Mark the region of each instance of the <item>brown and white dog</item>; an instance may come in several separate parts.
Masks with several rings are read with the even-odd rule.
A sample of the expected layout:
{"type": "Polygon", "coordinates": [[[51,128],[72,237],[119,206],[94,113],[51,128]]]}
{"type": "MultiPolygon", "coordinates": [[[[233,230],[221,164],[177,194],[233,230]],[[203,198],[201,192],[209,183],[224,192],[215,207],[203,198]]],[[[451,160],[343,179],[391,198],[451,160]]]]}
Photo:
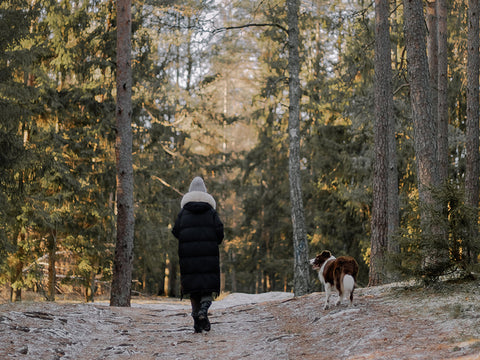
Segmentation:
{"type": "Polygon", "coordinates": [[[354,258],[349,256],[343,256],[336,258],[328,251],[326,250],[309,261],[313,269],[318,271],[318,275],[319,279],[325,288],[326,297],[324,309],[328,309],[328,305],[329,299],[333,291],[337,291],[339,296],[336,305],[339,305],[343,298],[347,299],[349,297],[351,306],[353,300],[353,296],[358,270],[358,265],[354,258]]]}

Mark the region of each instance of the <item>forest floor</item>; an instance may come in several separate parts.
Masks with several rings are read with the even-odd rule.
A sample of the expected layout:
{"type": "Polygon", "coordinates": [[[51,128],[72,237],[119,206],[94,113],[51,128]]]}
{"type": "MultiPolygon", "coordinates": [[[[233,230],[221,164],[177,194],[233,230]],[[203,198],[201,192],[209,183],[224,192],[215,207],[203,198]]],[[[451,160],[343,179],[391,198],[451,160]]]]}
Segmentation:
{"type": "Polygon", "coordinates": [[[146,300],[135,300],[130,308],[109,307],[107,302],[95,304],[30,302],[0,304],[0,359],[250,359],[255,360],[276,359],[480,359],[480,280],[472,282],[443,283],[435,288],[425,288],[400,284],[356,289],[353,307],[341,306],[323,310],[324,293],[316,293],[294,298],[292,294],[276,292],[256,295],[232,293],[214,302],[210,310],[212,329],[209,333],[194,334],[190,313],[189,302],[162,298],[146,300]]]}

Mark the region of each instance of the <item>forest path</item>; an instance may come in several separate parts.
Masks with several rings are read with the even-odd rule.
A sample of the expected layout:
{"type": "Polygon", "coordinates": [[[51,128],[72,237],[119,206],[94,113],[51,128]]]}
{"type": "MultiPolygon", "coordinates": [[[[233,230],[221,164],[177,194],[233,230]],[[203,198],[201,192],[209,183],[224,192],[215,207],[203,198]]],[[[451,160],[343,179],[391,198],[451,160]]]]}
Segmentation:
{"type": "Polygon", "coordinates": [[[480,359],[480,282],[452,285],[442,292],[417,288],[404,289],[389,286],[359,289],[355,292],[354,307],[335,307],[323,311],[324,293],[315,293],[296,298],[284,293],[269,293],[251,297],[255,303],[237,302],[241,294],[231,294],[223,300],[214,302],[210,312],[212,329],[209,333],[195,334],[187,300],[180,302],[161,300],[135,303],[131,308],[117,308],[104,305],[33,302],[0,305],[0,359],[253,359],[454,359],[480,359]]]}

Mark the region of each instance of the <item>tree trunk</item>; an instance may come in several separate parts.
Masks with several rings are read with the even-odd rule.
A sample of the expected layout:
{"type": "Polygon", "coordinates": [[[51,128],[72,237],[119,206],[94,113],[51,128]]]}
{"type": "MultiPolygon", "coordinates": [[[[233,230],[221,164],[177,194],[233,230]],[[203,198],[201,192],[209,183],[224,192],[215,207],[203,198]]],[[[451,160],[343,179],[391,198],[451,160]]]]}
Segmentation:
{"type": "Polygon", "coordinates": [[[440,183],[437,164],[437,125],[434,121],[430,89],[428,64],[426,55],[425,32],[425,26],[422,0],[404,0],[404,19],[405,39],[407,54],[407,60],[414,133],[414,145],[416,161],[418,187],[423,247],[423,260],[422,267],[428,272],[436,268],[438,264],[448,259],[448,254],[445,249],[435,243],[434,239],[445,236],[441,223],[432,219],[433,213],[441,211],[442,204],[435,200],[433,194],[433,189],[439,187],[440,183]]]}
{"type": "Polygon", "coordinates": [[[436,163],[437,159],[436,125],[433,116],[431,96],[429,82],[429,72],[426,51],[425,37],[426,33],[425,24],[423,13],[423,2],[420,0],[404,0],[405,38],[407,52],[408,70],[413,117],[414,139],[414,143],[419,191],[419,198],[421,203],[426,204],[432,204],[433,200],[430,186],[438,186],[438,176],[436,163]]]}
{"type": "Polygon", "coordinates": [[[178,273],[177,268],[178,270],[178,262],[174,262],[173,260],[170,264],[170,268],[171,270],[169,282],[170,286],[168,295],[171,297],[177,297],[182,292],[179,292],[180,288],[179,280],[177,275],[178,273]]]}
{"type": "Polygon", "coordinates": [[[447,92],[448,82],[448,54],[447,31],[447,7],[446,0],[437,0],[438,34],[438,64],[437,85],[438,103],[437,107],[438,111],[437,117],[438,129],[437,139],[438,145],[438,165],[439,183],[442,184],[448,179],[448,158],[449,154],[448,147],[448,96],[447,92]]]}
{"type": "Polygon", "coordinates": [[[171,281],[170,277],[173,272],[173,271],[170,260],[168,254],[166,254],[165,270],[164,283],[164,292],[167,297],[171,295],[171,281]]]}
{"type": "Polygon", "coordinates": [[[117,104],[116,108],[117,128],[116,144],[117,186],[117,239],[113,269],[112,288],[110,302],[110,306],[130,306],[131,296],[132,265],[133,255],[134,225],[133,190],[132,141],[131,117],[132,113],[131,97],[132,85],[132,76],[130,60],[131,46],[131,0],[117,0],[117,104]]]}
{"type": "MultiPolygon", "coordinates": [[[[396,119],[394,114],[393,95],[392,93],[392,101],[391,108],[392,114],[389,118],[387,139],[388,145],[388,239],[387,250],[391,253],[400,253],[400,248],[398,242],[395,237],[397,233],[400,223],[399,189],[398,170],[397,152],[396,131],[396,119]]],[[[391,22],[391,28],[396,29],[398,28],[397,20],[396,1],[394,1],[392,5],[394,7],[393,18],[391,22]]],[[[397,67],[398,55],[397,53],[398,47],[397,43],[393,47],[393,60],[395,68],[397,67]]],[[[392,86],[390,79],[390,86],[392,86]]]]}
{"type": "MultiPolygon", "coordinates": [[[[12,279],[11,280],[10,297],[10,301],[13,302],[20,302],[22,299],[22,288],[17,284],[22,281],[23,271],[22,273],[23,267],[23,262],[22,262],[21,258],[16,259],[16,263],[14,269],[12,269],[13,275],[12,279]]],[[[23,248],[21,251],[17,252],[17,254],[19,254],[23,253],[23,248]]]]}
{"type": "Polygon", "coordinates": [[[398,242],[395,238],[400,224],[399,195],[398,169],[397,154],[396,131],[396,121],[393,109],[393,94],[392,97],[392,115],[389,119],[387,136],[388,148],[388,226],[388,232],[387,239],[388,237],[387,250],[391,253],[400,253],[400,248],[398,242]]]}
{"type": "Polygon", "coordinates": [[[230,270],[231,286],[231,292],[237,292],[237,286],[236,267],[236,263],[235,259],[236,255],[235,252],[230,249],[228,253],[229,258],[230,262],[232,265],[230,270]]]}
{"type": "Polygon", "coordinates": [[[288,67],[289,73],[289,122],[288,126],[290,139],[289,172],[290,190],[292,214],[294,257],[294,292],[296,296],[304,295],[310,291],[309,280],[309,271],[308,244],[306,236],[304,212],[303,205],[301,185],[300,164],[300,103],[301,93],[299,77],[300,67],[299,48],[299,35],[298,22],[299,0],[288,0],[287,5],[289,57],[288,67]]]}
{"type": "Polygon", "coordinates": [[[438,107],[437,85],[438,83],[438,39],[437,37],[438,33],[437,10],[437,0],[427,0],[426,19],[427,28],[428,32],[427,37],[427,54],[429,67],[430,81],[430,86],[432,105],[433,112],[432,113],[435,122],[437,121],[438,107]]]}
{"type": "MultiPolygon", "coordinates": [[[[467,109],[466,140],[466,177],[465,181],[466,195],[466,203],[476,210],[471,220],[472,236],[473,241],[478,241],[478,212],[479,190],[479,105],[479,68],[480,64],[479,53],[479,0],[469,0],[468,13],[468,34],[467,51],[468,55],[467,66],[467,109]]],[[[478,255],[470,251],[469,257],[471,261],[475,261],[478,255]]]]}
{"type": "Polygon", "coordinates": [[[13,302],[20,302],[22,299],[21,295],[22,293],[21,288],[15,288],[11,287],[10,290],[10,301],[13,302]]]}
{"type": "Polygon", "coordinates": [[[56,283],[56,250],[57,246],[56,241],[56,234],[52,234],[48,241],[48,253],[49,257],[48,274],[48,286],[46,298],[47,301],[55,301],[56,283]]]}
{"type": "Polygon", "coordinates": [[[18,285],[23,284],[23,268],[24,264],[23,261],[25,254],[23,244],[26,240],[26,236],[21,230],[16,237],[16,245],[17,251],[11,259],[14,263],[9,263],[9,266],[12,266],[12,271],[10,281],[11,286],[10,291],[10,301],[13,302],[22,301],[22,287],[18,285]]]}
{"type": "Polygon", "coordinates": [[[389,29],[389,5],[387,0],[375,0],[375,7],[375,124],[374,129],[375,137],[375,154],[373,188],[373,202],[371,228],[371,249],[369,282],[370,286],[382,284],[385,280],[384,259],[387,248],[388,224],[388,158],[388,143],[387,139],[389,123],[389,119],[393,118],[393,98],[391,80],[391,51],[389,29]]]}
{"type": "Polygon", "coordinates": [[[95,271],[92,270],[90,273],[89,277],[86,282],[85,291],[85,300],[88,304],[88,302],[92,302],[94,301],[95,287],[95,271]]]}

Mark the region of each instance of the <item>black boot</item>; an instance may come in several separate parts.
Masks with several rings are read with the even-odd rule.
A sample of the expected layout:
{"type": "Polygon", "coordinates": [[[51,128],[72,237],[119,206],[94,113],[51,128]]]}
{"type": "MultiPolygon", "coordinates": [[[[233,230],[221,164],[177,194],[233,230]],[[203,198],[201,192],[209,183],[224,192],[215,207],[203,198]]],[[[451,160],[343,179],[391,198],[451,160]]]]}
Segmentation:
{"type": "Polygon", "coordinates": [[[194,329],[195,333],[201,333],[203,328],[202,323],[199,318],[199,315],[195,313],[192,313],[192,316],[194,320],[194,329]]]}
{"type": "Polygon", "coordinates": [[[198,315],[199,323],[202,329],[206,331],[210,331],[211,330],[211,326],[210,322],[208,318],[208,310],[211,304],[211,301],[205,301],[201,303],[200,311],[199,309],[198,315]]]}

